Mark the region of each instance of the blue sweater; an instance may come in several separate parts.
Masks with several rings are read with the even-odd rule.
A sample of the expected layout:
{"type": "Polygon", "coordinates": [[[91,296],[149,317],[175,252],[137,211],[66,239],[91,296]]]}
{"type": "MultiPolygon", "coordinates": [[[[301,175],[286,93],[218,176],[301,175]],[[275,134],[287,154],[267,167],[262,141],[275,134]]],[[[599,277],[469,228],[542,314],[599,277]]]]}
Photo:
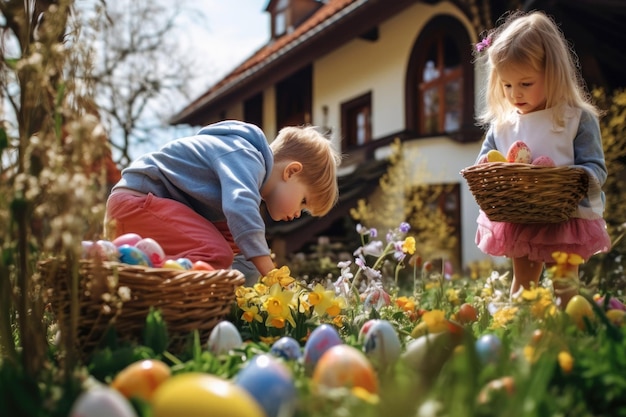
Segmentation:
{"type": "Polygon", "coordinates": [[[165,144],[160,150],[141,156],[122,172],[122,178],[114,188],[125,187],[145,193],[152,193],[156,196],[175,200],[188,206],[211,222],[226,221],[236,243],[246,259],[270,254],[265,234],[265,225],[260,212],[261,197],[260,190],[269,177],[273,166],[273,154],[263,133],[257,126],[237,121],[223,121],[204,127],[194,136],[177,139],[165,144]]]}

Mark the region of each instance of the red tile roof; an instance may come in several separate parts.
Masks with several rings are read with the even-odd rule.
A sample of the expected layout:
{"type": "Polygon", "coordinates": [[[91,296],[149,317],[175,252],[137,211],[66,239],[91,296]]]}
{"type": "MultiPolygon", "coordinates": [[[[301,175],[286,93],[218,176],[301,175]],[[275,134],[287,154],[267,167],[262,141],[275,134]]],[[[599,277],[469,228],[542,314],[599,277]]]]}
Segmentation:
{"type": "Polygon", "coordinates": [[[318,26],[357,0],[329,0],[322,6],[309,18],[292,32],[285,35],[269,43],[261,48],[250,57],[214,85],[200,97],[194,101],[196,103],[236,79],[245,72],[252,69],[256,66],[265,62],[268,58],[305,34],[318,26]]]}

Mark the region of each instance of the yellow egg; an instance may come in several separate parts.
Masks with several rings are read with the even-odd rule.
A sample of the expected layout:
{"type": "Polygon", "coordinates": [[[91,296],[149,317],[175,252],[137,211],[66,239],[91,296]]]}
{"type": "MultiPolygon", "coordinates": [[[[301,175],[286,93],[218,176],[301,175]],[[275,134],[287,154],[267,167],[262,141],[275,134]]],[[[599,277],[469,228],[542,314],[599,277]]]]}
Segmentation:
{"type": "Polygon", "coordinates": [[[585,317],[589,320],[593,319],[593,310],[591,305],[587,299],[580,295],[574,295],[568,303],[565,309],[566,314],[574,321],[579,329],[584,330],[586,326],[585,321],[585,317]]]}
{"type": "Polygon", "coordinates": [[[612,323],[613,324],[617,326],[622,326],[626,320],[626,311],[619,309],[610,309],[605,313],[607,317],[612,323]]]}
{"type": "Polygon", "coordinates": [[[487,154],[487,161],[490,162],[507,162],[506,158],[502,153],[497,150],[490,150],[487,154]]]}
{"type": "Polygon", "coordinates": [[[117,390],[127,398],[140,398],[147,401],[150,401],[154,392],[159,385],[169,378],[171,374],[169,366],[161,361],[148,359],[133,363],[118,373],[111,384],[111,387],[117,390]]]}
{"type": "Polygon", "coordinates": [[[152,405],[153,417],[265,417],[264,412],[261,407],[247,391],[231,382],[213,375],[195,372],[190,372],[173,376],[158,387],[153,396],[152,405]]]}
{"type": "Polygon", "coordinates": [[[174,269],[181,270],[185,270],[185,267],[183,266],[178,262],[172,259],[168,259],[167,261],[166,259],[162,265],[163,268],[174,269]]]}

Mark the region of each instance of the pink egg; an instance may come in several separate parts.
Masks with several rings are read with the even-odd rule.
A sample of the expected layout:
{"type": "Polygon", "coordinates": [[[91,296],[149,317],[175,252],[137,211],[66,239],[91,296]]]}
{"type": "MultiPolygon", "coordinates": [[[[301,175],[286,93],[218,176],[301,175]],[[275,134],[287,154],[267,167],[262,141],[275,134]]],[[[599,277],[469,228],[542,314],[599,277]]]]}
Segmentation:
{"type": "Polygon", "coordinates": [[[534,159],[532,162],[533,165],[551,167],[555,167],[556,165],[554,161],[550,157],[543,155],[534,159]]]}
{"type": "Polygon", "coordinates": [[[506,158],[508,162],[521,163],[530,164],[532,160],[530,148],[529,149],[528,145],[521,141],[517,141],[512,144],[507,153],[506,158]]]}
{"type": "Polygon", "coordinates": [[[143,238],[137,242],[134,246],[143,252],[149,258],[152,263],[153,267],[160,267],[165,260],[165,254],[162,248],[156,240],[149,238],[143,238]]]}
{"type": "Polygon", "coordinates": [[[127,233],[121,235],[117,237],[112,241],[114,245],[118,247],[118,248],[123,245],[136,246],[134,245],[142,239],[142,238],[139,234],[133,233],[127,233]]]}
{"type": "Polygon", "coordinates": [[[365,355],[357,349],[349,345],[343,344],[334,346],[328,349],[320,359],[316,367],[312,377],[312,381],[318,389],[343,387],[352,388],[359,387],[366,390],[371,393],[376,394],[378,391],[378,382],[374,368],[365,355]]]}

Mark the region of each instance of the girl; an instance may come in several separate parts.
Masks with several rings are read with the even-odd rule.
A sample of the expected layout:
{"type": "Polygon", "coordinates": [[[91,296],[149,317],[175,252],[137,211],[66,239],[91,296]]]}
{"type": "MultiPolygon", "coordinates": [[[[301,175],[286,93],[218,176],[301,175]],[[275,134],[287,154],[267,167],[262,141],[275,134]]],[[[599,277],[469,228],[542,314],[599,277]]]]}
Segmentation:
{"type": "MultiPolygon", "coordinates": [[[[533,154],[549,156],[557,166],[575,166],[583,168],[589,176],[589,189],[573,216],[567,222],[552,224],[519,224],[490,221],[483,211],[479,211],[476,243],[483,252],[495,256],[506,256],[512,259],[514,275],[510,295],[537,284],[545,263],[554,263],[553,253],[557,251],[580,255],[585,261],[594,254],[609,251],[610,241],[603,218],[604,196],[601,188],[607,177],[598,119],[599,110],[591,104],[576,66],[576,60],[560,30],[552,20],[541,12],[511,14],[503,25],[493,30],[475,49],[480,59],[485,59],[488,70],[485,110],[478,117],[479,124],[489,128],[476,162],[485,162],[488,151],[495,149],[506,155],[510,146],[517,140],[525,142],[533,154]]],[[[578,290],[578,267],[574,268],[573,275],[576,285],[555,281],[554,288],[558,303],[563,307],[578,290]]]]}

